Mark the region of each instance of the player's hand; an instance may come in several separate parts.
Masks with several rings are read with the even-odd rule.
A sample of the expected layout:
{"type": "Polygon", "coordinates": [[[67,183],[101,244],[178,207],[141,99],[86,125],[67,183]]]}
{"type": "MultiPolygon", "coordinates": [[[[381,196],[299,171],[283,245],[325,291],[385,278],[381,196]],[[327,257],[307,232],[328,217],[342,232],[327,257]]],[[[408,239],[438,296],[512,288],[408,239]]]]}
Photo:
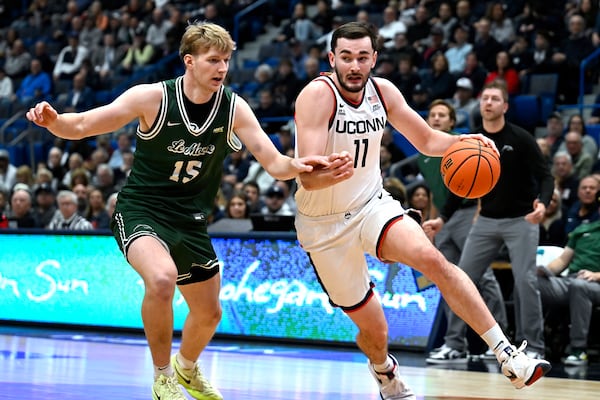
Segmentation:
{"type": "Polygon", "coordinates": [[[330,164],[327,169],[331,171],[333,177],[337,180],[341,180],[349,178],[353,175],[354,169],[354,162],[348,151],[344,151],[340,153],[333,153],[328,157],[330,164]]]}
{"type": "Polygon", "coordinates": [[[30,108],[26,114],[26,118],[37,125],[43,127],[48,127],[52,123],[58,118],[58,113],[47,101],[43,101],[30,108]]]}
{"type": "Polygon", "coordinates": [[[525,215],[525,220],[530,223],[534,224],[538,224],[542,222],[544,217],[545,212],[545,208],[544,204],[537,199],[535,199],[533,203],[533,211],[525,215]]]}
{"type": "Polygon", "coordinates": [[[481,141],[485,147],[491,148],[500,158],[500,154],[493,140],[483,135],[478,133],[479,134],[464,134],[459,136],[460,140],[473,139],[475,139],[481,141]]]}
{"type": "Polygon", "coordinates": [[[305,172],[312,172],[316,168],[328,168],[331,164],[330,159],[326,156],[313,155],[315,156],[309,156],[297,158],[292,158],[291,162],[293,167],[300,173],[305,172]]]}
{"type": "Polygon", "coordinates": [[[439,217],[438,217],[434,219],[430,219],[424,222],[423,222],[422,226],[425,233],[431,241],[434,237],[441,230],[444,224],[444,221],[439,217]]]}

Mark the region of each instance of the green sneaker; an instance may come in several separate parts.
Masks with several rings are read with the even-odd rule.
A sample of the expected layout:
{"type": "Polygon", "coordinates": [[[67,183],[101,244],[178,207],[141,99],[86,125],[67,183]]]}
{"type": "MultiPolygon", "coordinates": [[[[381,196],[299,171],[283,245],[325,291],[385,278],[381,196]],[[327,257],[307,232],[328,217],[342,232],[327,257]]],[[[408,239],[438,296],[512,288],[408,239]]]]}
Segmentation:
{"type": "Polygon", "coordinates": [[[587,365],[588,363],[588,357],[587,353],[583,350],[575,350],[564,360],[564,364],[570,366],[576,366],[587,365]]]}
{"type": "Polygon", "coordinates": [[[176,377],[168,377],[164,375],[160,375],[155,381],[152,388],[152,394],[153,400],[187,400],[183,392],[177,382],[176,377]]]}
{"type": "Polygon", "coordinates": [[[185,370],[179,365],[176,359],[176,355],[172,355],[171,362],[173,367],[178,381],[188,392],[194,399],[201,400],[223,400],[223,396],[217,389],[212,387],[208,380],[201,373],[198,363],[197,362],[192,370],[185,370]]]}

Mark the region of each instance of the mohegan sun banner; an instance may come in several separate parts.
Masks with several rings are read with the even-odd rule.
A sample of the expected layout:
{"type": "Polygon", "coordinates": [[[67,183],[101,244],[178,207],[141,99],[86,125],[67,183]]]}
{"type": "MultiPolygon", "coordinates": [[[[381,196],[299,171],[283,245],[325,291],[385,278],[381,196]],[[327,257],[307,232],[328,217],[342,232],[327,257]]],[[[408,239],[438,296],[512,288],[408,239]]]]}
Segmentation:
{"type": "MultiPolygon", "coordinates": [[[[99,327],[141,329],[140,305],[143,283],[118,250],[113,238],[108,235],[75,235],[0,231],[0,320],[99,327]]],[[[221,262],[222,286],[220,294],[223,312],[216,334],[309,341],[353,343],[357,332],[355,327],[343,312],[331,306],[316,278],[307,256],[299,246],[293,234],[276,236],[255,234],[242,237],[213,237],[213,244],[221,262]]],[[[419,348],[427,346],[441,297],[435,286],[420,284],[420,276],[407,266],[400,264],[384,264],[368,256],[369,270],[390,325],[390,346],[419,348]]],[[[175,330],[181,330],[187,307],[178,291],[174,300],[175,330]]]]}

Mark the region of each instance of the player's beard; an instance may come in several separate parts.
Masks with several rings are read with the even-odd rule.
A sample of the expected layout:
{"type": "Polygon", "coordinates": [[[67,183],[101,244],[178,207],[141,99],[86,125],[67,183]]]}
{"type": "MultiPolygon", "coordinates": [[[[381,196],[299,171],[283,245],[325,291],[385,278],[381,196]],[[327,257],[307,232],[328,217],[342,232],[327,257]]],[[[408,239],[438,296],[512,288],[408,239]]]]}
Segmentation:
{"type": "Polygon", "coordinates": [[[357,85],[350,86],[345,82],[343,77],[335,67],[334,66],[334,71],[336,75],[338,81],[341,87],[346,91],[352,93],[357,93],[363,90],[366,84],[367,78],[361,75],[361,83],[357,85]]]}

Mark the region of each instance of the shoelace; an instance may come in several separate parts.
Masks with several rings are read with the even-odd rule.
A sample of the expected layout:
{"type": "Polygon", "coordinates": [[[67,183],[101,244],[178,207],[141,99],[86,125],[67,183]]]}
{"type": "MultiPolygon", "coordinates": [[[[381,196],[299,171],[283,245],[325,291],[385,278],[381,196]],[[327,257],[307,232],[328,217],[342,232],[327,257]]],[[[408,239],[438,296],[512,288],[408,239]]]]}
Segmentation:
{"type": "Polygon", "coordinates": [[[166,380],[166,384],[168,391],[172,394],[178,394],[180,393],[179,388],[178,388],[176,379],[173,377],[168,377],[166,380]]]}

